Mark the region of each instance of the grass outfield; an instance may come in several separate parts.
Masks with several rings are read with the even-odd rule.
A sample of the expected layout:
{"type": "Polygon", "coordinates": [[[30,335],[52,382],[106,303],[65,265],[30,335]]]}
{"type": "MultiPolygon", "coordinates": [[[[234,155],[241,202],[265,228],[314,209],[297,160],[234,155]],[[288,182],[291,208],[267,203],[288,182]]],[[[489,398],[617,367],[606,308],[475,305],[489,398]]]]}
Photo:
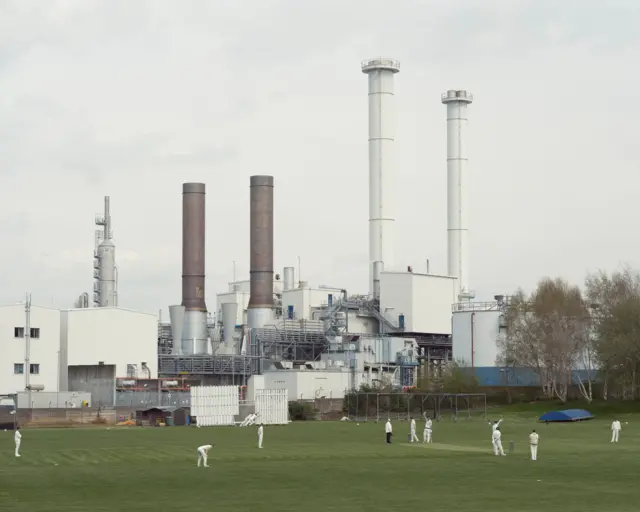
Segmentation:
{"type": "Polygon", "coordinates": [[[0,509],[18,512],[158,511],[162,510],[282,512],[287,511],[383,511],[412,510],[445,511],[560,511],[637,512],[640,508],[640,416],[624,415],[620,444],[610,445],[610,419],[573,424],[536,425],[529,412],[505,416],[502,427],[505,450],[510,440],[516,441],[516,452],[504,458],[491,455],[490,426],[480,420],[459,422],[443,421],[434,425],[434,444],[429,446],[407,444],[408,423],[395,422],[395,442],[390,446],[384,444],[384,425],[329,422],[295,423],[285,427],[265,427],[264,449],[256,449],[256,428],[121,428],[24,430],[20,460],[13,457],[13,431],[0,432],[0,509]],[[528,461],[527,436],[533,426],[540,432],[539,461],[528,461]],[[196,468],[196,447],[214,442],[209,459],[210,468],[196,468]]]}

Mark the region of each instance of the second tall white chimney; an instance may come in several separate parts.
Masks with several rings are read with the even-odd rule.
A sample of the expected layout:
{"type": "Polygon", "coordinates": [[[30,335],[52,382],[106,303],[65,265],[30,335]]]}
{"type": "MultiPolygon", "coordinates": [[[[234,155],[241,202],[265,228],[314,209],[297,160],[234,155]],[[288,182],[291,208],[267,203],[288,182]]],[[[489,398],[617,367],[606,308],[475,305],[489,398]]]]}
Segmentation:
{"type": "Polygon", "coordinates": [[[457,278],[457,300],[462,301],[467,301],[474,298],[474,293],[470,290],[469,271],[469,252],[468,235],[469,229],[467,189],[468,171],[467,165],[468,161],[466,149],[466,133],[468,124],[467,107],[473,100],[473,96],[465,90],[450,90],[441,95],[441,102],[447,106],[447,220],[448,242],[448,275],[457,278]]]}
{"type": "Polygon", "coordinates": [[[388,270],[394,265],[393,251],[394,247],[393,232],[394,221],[391,204],[394,163],[395,124],[394,115],[394,75],[400,71],[400,62],[389,58],[377,58],[362,62],[362,72],[368,75],[369,84],[368,91],[369,120],[369,294],[373,297],[375,293],[374,274],[374,264],[381,261],[388,270]]]}

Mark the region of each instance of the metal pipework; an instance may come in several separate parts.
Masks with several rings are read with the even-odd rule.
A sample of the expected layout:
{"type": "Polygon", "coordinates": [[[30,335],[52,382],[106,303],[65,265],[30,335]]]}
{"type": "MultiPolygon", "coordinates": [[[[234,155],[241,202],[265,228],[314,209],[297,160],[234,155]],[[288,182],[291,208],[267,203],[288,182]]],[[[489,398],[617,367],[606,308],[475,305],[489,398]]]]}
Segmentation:
{"type": "Polygon", "coordinates": [[[395,113],[394,76],[400,69],[400,63],[396,60],[388,58],[378,58],[362,62],[361,71],[368,75],[369,131],[369,273],[369,296],[375,296],[374,272],[373,267],[375,262],[383,262],[387,268],[392,268],[394,263],[393,250],[394,246],[393,233],[394,223],[392,197],[392,185],[394,178],[394,152],[395,138],[394,117],[395,113]]]}
{"type": "Polygon", "coordinates": [[[270,176],[251,176],[250,181],[250,298],[248,306],[248,323],[250,328],[261,328],[272,319],[274,306],[273,293],[273,280],[274,276],[273,263],[273,247],[274,187],[274,178],[270,176]]]}
{"type": "Polygon", "coordinates": [[[206,188],[204,183],[183,183],[183,217],[182,272],[182,305],[185,309],[182,339],[182,354],[189,354],[197,353],[202,354],[207,353],[208,346],[207,309],[205,302],[205,252],[206,188]]]}
{"type": "Polygon", "coordinates": [[[441,95],[441,102],[447,106],[447,220],[448,242],[448,275],[457,278],[458,301],[471,300],[474,296],[469,287],[468,203],[467,198],[468,160],[466,150],[466,133],[468,124],[467,107],[473,100],[473,96],[465,90],[449,90],[441,95]]]}

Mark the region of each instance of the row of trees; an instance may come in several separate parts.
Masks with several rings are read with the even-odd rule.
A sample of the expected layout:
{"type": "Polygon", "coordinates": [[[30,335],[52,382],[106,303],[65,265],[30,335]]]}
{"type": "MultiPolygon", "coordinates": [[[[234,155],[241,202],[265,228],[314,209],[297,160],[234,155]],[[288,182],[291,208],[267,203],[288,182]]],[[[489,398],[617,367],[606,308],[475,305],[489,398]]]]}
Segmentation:
{"type": "Polygon", "coordinates": [[[596,381],[604,399],[612,392],[634,400],[637,396],[640,356],[640,273],[627,268],[612,274],[601,272],[587,276],[583,290],[560,279],[542,279],[532,293],[527,295],[521,290],[509,298],[505,314],[506,334],[499,342],[497,364],[508,367],[527,368],[537,374],[547,395],[566,401],[569,388],[575,384],[584,398],[590,402],[594,397],[594,389],[596,381]]]}

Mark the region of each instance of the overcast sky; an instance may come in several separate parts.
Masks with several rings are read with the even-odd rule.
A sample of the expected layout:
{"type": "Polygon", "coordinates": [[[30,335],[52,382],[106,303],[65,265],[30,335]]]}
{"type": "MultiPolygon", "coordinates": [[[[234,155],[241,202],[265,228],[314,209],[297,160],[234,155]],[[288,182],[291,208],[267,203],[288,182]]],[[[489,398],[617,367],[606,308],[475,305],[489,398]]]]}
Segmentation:
{"type": "Polygon", "coordinates": [[[207,183],[207,300],[214,310],[216,293],[226,290],[236,264],[238,277],[249,277],[249,175],[273,174],[276,185],[275,258],[277,270],[301,260],[302,278],[310,283],[344,286],[354,292],[367,292],[368,228],[367,77],[360,72],[360,60],[381,55],[400,59],[403,68],[396,78],[397,124],[395,184],[396,262],[423,272],[428,257],[433,273],[446,273],[446,111],[439,94],[450,88],[466,89],[475,95],[469,113],[471,285],[480,299],[534,285],[542,276],[561,276],[580,284],[589,270],[614,270],[624,262],[640,268],[638,120],[640,116],[640,3],[636,0],[348,0],[299,1],[289,0],[61,1],[0,0],[0,303],[16,302],[32,291],[34,303],[70,308],[78,294],[92,289],[93,216],[102,209],[104,195],[111,195],[114,238],[120,270],[120,306],[154,312],[181,299],[181,184],[187,180],[207,183]]]}

